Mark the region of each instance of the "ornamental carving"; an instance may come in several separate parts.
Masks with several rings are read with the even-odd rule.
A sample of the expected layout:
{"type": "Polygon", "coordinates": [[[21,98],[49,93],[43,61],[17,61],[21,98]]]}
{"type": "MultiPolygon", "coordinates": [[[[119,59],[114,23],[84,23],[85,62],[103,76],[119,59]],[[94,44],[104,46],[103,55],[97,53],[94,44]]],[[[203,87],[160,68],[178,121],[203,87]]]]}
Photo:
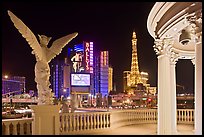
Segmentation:
{"type": "Polygon", "coordinates": [[[171,65],[175,65],[177,62],[179,58],[179,54],[175,52],[174,51],[172,47],[170,50],[170,63],[171,65]]]}
{"type": "Polygon", "coordinates": [[[194,66],[195,64],[195,58],[194,56],[191,60],[191,61],[193,64],[194,66]]]}
{"type": "Polygon", "coordinates": [[[163,38],[165,39],[160,40],[162,39],[156,39],[154,43],[156,44],[153,46],[153,47],[157,55],[170,55],[171,53],[171,49],[174,42],[173,38],[163,38]]]}

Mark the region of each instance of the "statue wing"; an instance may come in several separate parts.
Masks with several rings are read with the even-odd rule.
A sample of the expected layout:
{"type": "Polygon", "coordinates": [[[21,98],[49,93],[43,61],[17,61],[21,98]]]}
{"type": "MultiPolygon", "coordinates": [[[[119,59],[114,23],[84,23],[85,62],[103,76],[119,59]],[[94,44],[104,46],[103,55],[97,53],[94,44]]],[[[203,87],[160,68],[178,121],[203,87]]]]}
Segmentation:
{"type": "Polygon", "coordinates": [[[77,33],[74,33],[67,35],[58,39],[54,41],[52,45],[49,49],[49,52],[47,54],[47,61],[49,62],[55,57],[57,56],[55,55],[59,55],[64,47],[74,38],[79,34],[77,33]]]}
{"type": "Polygon", "coordinates": [[[42,58],[42,49],[40,45],[37,40],[37,39],[30,29],[17,17],[10,11],[8,11],[8,16],[9,14],[10,18],[14,24],[14,25],[26,40],[30,46],[33,50],[37,58],[41,60],[42,58]]]}

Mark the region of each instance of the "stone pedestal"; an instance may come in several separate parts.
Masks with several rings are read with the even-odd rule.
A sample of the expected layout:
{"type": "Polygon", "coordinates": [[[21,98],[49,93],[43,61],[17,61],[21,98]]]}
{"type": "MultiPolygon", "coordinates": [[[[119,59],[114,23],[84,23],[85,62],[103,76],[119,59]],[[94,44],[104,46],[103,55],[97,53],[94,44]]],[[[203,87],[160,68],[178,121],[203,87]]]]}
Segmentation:
{"type": "Polygon", "coordinates": [[[74,93],[72,94],[71,95],[71,112],[73,112],[78,108],[77,95],[78,94],[74,93]]]}
{"type": "Polygon", "coordinates": [[[33,119],[32,126],[32,135],[59,135],[60,131],[60,119],[59,115],[60,105],[29,105],[29,106],[33,111],[32,116],[34,120],[33,119]]]}

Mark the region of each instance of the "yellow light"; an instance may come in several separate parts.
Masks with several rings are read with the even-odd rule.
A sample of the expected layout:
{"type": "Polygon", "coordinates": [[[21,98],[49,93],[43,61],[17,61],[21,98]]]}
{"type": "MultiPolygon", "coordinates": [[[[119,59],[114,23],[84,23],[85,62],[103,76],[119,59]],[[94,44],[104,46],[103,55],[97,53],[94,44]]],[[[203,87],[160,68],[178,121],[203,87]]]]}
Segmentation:
{"type": "Polygon", "coordinates": [[[8,75],[3,76],[7,79],[8,77],[8,75]]]}

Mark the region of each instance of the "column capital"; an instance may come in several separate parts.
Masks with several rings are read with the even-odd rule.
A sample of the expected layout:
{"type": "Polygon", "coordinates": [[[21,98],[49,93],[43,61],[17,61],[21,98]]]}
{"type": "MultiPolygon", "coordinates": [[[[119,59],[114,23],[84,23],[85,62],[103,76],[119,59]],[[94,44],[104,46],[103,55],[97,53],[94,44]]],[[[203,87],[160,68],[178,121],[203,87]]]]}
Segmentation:
{"type": "Polygon", "coordinates": [[[174,51],[172,47],[170,50],[170,63],[171,65],[175,65],[177,62],[179,58],[179,54],[174,51]]]}
{"type": "Polygon", "coordinates": [[[189,25],[190,25],[192,29],[191,28],[191,32],[196,43],[199,43],[203,41],[201,40],[202,34],[202,9],[198,10],[197,12],[187,15],[186,18],[189,23],[189,25]]]}
{"type": "Polygon", "coordinates": [[[174,42],[174,39],[172,38],[166,38],[162,39],[155,39],[154,45],[155,44],[153,47],[157,55],[170,55],[171,49],[174,42]]]}
{"type": "Polygon", "coordinates": [[[194,56],[191,60],[192,64],[195,65],[195,58],[194,56]]]}

